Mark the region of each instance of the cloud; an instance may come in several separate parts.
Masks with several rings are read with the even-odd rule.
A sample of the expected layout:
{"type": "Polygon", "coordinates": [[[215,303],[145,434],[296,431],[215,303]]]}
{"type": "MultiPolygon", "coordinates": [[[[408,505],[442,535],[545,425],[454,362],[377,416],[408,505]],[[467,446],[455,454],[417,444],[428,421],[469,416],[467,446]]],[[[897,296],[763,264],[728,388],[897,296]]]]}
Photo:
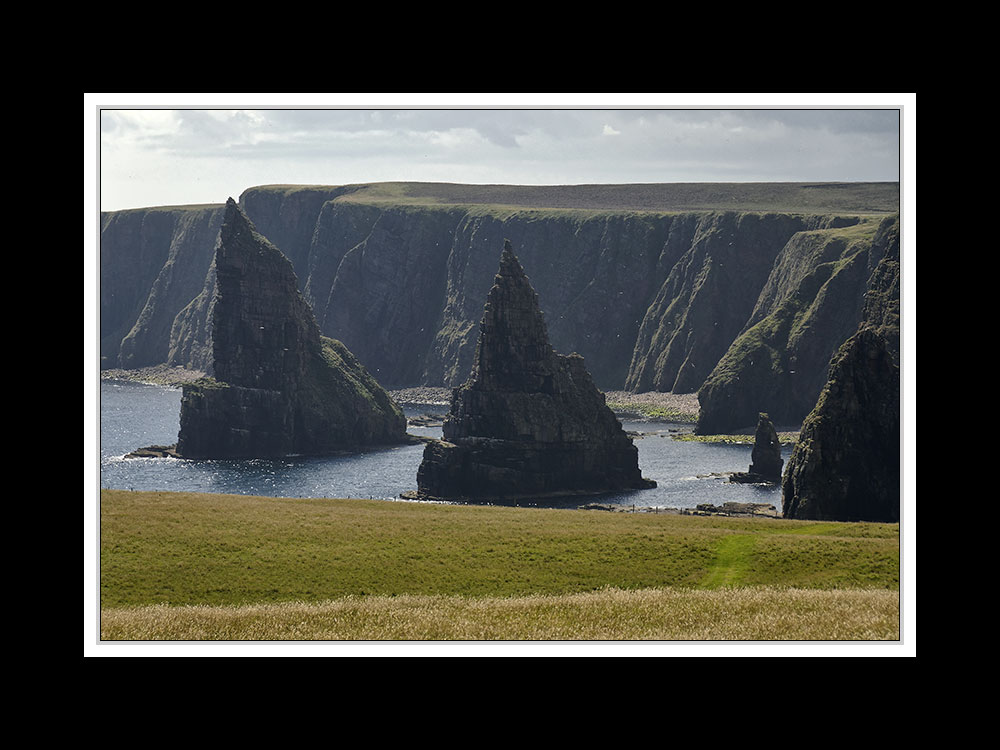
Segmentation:
{"type": "Polygon", "coordinates": [[[220,202],[252,185],[278,182],[332,184],[394,180],[535,184],[780,180],[795,181],[898,180],[899,148],[899,110],[808,109],[530,108],[275,108],[247,109],[208,107],[179,109],[117,109],[100,113],[102,204],[112,208],[123,202],[172,191],[169,197],[147,205],[183,202],[220,202]]]}

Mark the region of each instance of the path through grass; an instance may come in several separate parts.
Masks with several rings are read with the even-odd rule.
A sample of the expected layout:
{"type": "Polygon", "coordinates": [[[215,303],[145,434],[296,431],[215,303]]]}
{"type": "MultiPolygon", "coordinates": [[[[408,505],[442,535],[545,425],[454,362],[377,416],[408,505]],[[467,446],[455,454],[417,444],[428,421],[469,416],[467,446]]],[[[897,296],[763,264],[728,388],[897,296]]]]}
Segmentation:
{"type": "Polygon", "coordinates": [[[731,534],[720,538],[717,547],[717,556],[710,566],[707,575],[701,580],[701,586],[708,589],[717,589],[721,587],[731,587],[740,585],[744,579],[745,573],[750,566],[755,544],[755,538],[748,534],[731,534]]]}

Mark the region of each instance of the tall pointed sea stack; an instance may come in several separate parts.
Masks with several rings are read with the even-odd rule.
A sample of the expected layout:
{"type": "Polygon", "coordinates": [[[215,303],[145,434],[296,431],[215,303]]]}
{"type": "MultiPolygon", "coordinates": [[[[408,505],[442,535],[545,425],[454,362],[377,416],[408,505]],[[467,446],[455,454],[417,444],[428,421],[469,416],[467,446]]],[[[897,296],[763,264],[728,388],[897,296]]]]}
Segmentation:
{"type": "Polygon", "coordinates": [[[788,518],[821,520],[895,522],[900,520],[900,374],[883,337],[870,327],[863,327],[843,344],[831,361],[828,381],[815,407],[803,424],[797,444],[792,454],[782,483],[783,515],[788,518]]]}
{"type": "Polygon", "coordinates": [[[186,458],[275,458],[293,454],[315,455],[362,446],[406,442],[405,418],[397,406],[341,342],[321,336],[311,309],[301,294],[289,259],[255,230],[254,226],[230,197],[216,250],[217,291],[212,324],[214,379],[204,379],[183,388],[177,454],[186,458]]]}
{"type": "Polygon", "coordinates": [[[508,242],[504,245],[499,270],[485,306],[473,368],[468,382],[453,391],[451,409],[443,427],[443,440],[428,443],[418,474],[418,496],[428,498],[518,498],[599,493],[652,487],[656,483],[641,477],[635,447],[592,380],[580,355],[559,355],[551,347],[537,297],[508,242]]]}

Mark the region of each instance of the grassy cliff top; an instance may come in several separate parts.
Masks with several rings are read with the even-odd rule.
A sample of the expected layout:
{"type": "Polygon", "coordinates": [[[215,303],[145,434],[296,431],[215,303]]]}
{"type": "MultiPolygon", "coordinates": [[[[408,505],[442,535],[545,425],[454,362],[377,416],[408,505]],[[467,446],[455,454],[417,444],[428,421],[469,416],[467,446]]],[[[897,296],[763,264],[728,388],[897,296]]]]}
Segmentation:
{"type": "Polygon", "coordinates": [[[148,213],[152,212],[205,211],[211,211],[220,210],[226,205],[224,203],[210,204],[193,204],[175,205],[155,206],[104,211],[100,212],[102,216],[110,214],[148,213]]]}
{"type": "Polygon", "coordinates": [[[504,185],[472,185],[445,183],[389,182],[360,185],[337,199],[345,202],[435,206],[474,205],[566,210],[677,212],[730,210],[818,214],[838,213],[885,214],[899,212],[899,183],[684,183],[546,186],[504,185]]]}
{"type": "MultiPolygon", "coordinates": [[[[534,186],[530,185],[484,185],[419,182],[381,182],[338,186],[277,184],[254,186],[243,192],[290,194],[306,192],[329,192],[335,201],[386,206],[433,207],[478,206],[487,211],[502,209],[529,209],[547,211],[643,212],[666,213],[711,211],[772,212],[806,214],[845,213],[871,215],[884,215],[898,212],[900,207],[899,182],[817,183],[768,182],[603,184],[534,186]]],[[[101,213],[123,213],[129,211],[218,209],[222,203],[179,206],[162,206],[101,213]]]]}

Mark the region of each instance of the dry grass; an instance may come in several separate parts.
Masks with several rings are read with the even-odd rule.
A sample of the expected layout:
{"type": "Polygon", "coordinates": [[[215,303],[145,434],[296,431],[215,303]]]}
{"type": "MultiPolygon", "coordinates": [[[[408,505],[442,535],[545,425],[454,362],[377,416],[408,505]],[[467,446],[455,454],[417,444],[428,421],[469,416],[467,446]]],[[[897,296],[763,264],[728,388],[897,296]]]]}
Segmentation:
{"type": "Polygon", "coordinates": [[[756,587],[713,590],[659,589],[632,591],[614,589],[578,594],[491,598],[447,596],[352,597],[316,603],[291,602],[242,606],[153,606],[101,610],[101,640],[165,641],[500,641],[895,641],[899,639],[899,591],[883,590],[815,590],[756,587]]]}

